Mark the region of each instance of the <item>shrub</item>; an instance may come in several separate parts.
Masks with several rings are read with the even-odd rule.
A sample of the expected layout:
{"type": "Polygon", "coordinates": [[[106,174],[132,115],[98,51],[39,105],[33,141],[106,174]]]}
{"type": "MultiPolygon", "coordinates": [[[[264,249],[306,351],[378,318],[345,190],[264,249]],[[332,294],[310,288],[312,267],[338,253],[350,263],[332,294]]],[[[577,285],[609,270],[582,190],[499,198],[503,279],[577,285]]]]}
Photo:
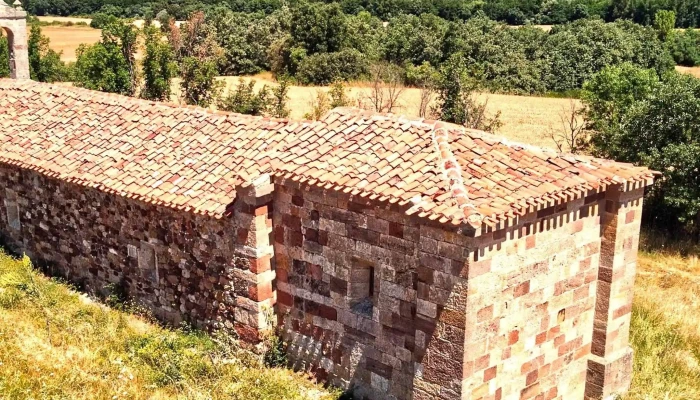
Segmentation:
{"type": "Polygon", "coordinates": [[[218,106],[221,110],[243,114],[256,115],[263,115],[268,113],[271,105],[270,92],[267,86],[263,86],[256,94],[254,90],[256,80],[251,80],[246,84],[244,80],[240,79],[236,88],[230,92],[227,96],[220,100],[218,106]]]}
{"type": "Polygon", "coordinates": [[[326,85],[338,80],[349,80],[358,79],[368,72],[369,65],[368,61],[364,55],[358,51],[353,49],[347,49],[338,52],[330,53],[319,53],[303,58],[299,65],[296,76],[299,81],[304,84],[317,84],[326,85]]]}

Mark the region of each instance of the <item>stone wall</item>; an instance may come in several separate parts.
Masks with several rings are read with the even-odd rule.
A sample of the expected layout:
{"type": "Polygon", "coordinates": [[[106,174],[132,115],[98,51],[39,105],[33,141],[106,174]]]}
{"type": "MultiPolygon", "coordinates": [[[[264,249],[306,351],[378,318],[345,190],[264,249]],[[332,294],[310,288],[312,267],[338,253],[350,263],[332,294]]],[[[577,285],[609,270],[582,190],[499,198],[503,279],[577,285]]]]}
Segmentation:
{"type": "Polygon", "coordinates": [[[609,335],[608,343],[629,355],[628,339],[633,254],[637,251],[642,190],[620,193],[618,187],[567,203],[553,204],[518,219],[517,224],[473,237],[405,215],[401,209],[359,197],[280,180],[275,194],[273,219],[277,276],[278,314],[296,367],[307,369],[341,387],[355,387],[358,397],[410,399],[583,399],[586,393],[612,386],[605,394],[624,391],[630,380],[630,371],[611,377],[613,368],[631,359],[596,365],[594,328],[609,335]],[[602,312],[601,303],[607,304],[610,294],[598,286],[610,274],[604,270],[610,253],[625,259],[625,280],[617,286],[616,310],[609,313],[619,321],[612,335],[626,336],[620,341],[599,327],[608,314],[602,312]],[[613,209],[627,220],[623,238],[608,236],[610,196],[622,196],[627,206],[613,209]],[[606,241],[622,249],[603,251],[606,241]]]}
{"type": "Polygon", "coordinates": [[[0,4],[0,30],[3,30],[8,40],[9,49],[10,75],[11,79],[30,79],[30,69],[28,55],[26,20],[26,13],[21,8],[17,9],[6,6],[5,3],[0,4]]]}
{"type": "Polygon", "coordinates": [[[487,272],[471,279],[468,287],[473,288],[468,300],[466,347],[470,349],[465,360],[464,396],[474,399],[583,399],[588,357],[591,350],[600,250],[600,228],[599,201],[602,195],[592,193],[588,198],[551,206],[522,217],[517,225],[483,235],[480,240],[479,262],[487,272]]]}
{"type": "Polygon", "coordinates": [[[240,227],[253,218],[241,212],[227,218],[217,219],[144,203],[54,179],[31,171],[0,165],[0,233],[5,244],[13,251],[26,253],[40,265],[83,286],[89,291],[106,293],[107,284],[123,287],[131,298],[150,309],[160,319],[175,324],[185,320],[199,327],[230,326],[237,320],[257,329],[260,324],[247,314],[258,315],[254,305],[262,298],[257,292],[256,274],[250,271],[250,261],[238,255],[243,244],[248,240],[248,230],[240,227]]]}
{"type": "Polygon", "coordinates": [[[284,334],[290,345],[289,352],[296,367],[309,369],[318,376],[344,388],[355,387],[357,397],[409,399],[424,388],[431,389],[436,385],[438,398],[459,398],[464,347],[464,309],[466,305],[466,278],[460,278],[471,240],[462,235],[427,226],[427,222],[405,216],[399,208],[371,202],[365,198],[284,181],[278,185],[275,196],[273,219],[277,276],[277,303],[284,334]]]}
{"type": "Polygon", "coordinates": [[[185,320],[201,327],[233,327],[245,341],[255,342],[270,325],[265,315],[274,307],[294,367],[310,371],[337,386],[354,389],[358,399],[595,399],[628,389],[632,356],[628,341],[631,306],[643,188],[612,187],[577,200],[548,206],[517,219],[516,223],[495,230],[479,232],[406,215],[404,207],[284,179],[264,176],[237,190],[237,198],[226,217],[218,219],[135,201],[0,163],[0,234],[11,250],[22,251],[56,273],[99,293],[109,284],[123,285],[131,297],[154,311],[155,316],[175,324],[185,320]]]}

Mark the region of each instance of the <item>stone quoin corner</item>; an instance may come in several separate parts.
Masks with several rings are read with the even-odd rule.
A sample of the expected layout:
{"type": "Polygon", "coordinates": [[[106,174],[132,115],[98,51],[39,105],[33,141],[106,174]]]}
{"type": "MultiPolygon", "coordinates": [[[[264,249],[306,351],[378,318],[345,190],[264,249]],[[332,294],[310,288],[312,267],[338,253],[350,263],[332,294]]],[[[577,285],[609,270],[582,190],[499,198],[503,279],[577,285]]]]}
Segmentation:
{"type": "Polygon", "coordinates": [[[509,142],[489,134],[446,123],[371,113],[349,108],[334,109],[317,122],[245,116],[154,102],[27,80],[25,17],[15,18],[18,10],[0,6],[0,26],[13,33],[13,79],[0,80],[0,238],[11,250],[23,252],[53,272],[98,293],[110,284],[122,284],[129,296],[172,325],[185,321],[205,329],[229,329],[253,344],[270,327],[269,310],[276,316],[293,365],[337,386],[355,389],[356,399],[600,399],[624,392],[629,388],[633,355],[628,343],[630,317],[644,188],[652,183],[654,174],[645,168],[585,156],[571,155],[509,142]]]}

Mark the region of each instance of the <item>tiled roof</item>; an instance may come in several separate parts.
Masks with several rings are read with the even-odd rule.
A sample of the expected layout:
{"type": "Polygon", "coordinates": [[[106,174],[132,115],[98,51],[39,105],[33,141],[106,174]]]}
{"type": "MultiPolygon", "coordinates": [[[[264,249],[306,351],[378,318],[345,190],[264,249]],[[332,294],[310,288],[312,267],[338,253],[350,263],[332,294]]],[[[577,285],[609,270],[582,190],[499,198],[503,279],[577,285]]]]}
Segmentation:
{"type": "Polygon", "coordinates": [[[492,135],[440,122],[415,120],[351,109],[335,109],[320,121],[292,121],[212,112],[204,109],[151,102],[70,87],[15,80],[0,80],[0,161],[38,171],[57,178],[148,202],[220,217],[235,197],[235,188],[264,173],[407,206],[408,213],[455,224],[490,225],[557,200],[569,200],[614,183],[633,182],[648,185],[654,176],[648,169],[589,157],[558,154],[552,151],[507,142],[492,135]]]}

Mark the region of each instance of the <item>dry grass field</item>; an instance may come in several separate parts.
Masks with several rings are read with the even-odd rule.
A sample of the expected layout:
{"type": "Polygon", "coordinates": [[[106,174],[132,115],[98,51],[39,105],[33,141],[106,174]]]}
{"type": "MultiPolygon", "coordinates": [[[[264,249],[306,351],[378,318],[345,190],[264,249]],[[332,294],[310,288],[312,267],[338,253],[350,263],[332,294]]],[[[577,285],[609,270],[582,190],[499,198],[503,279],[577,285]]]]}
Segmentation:
{"type": "MultiPolygon", "coordinates": [[[[50,41],[49,47],[56,51],[61,51],[62,55],[61,59],[66,62],[71,62],[76,60],[76,50],[80,44],[92,44],[101,40],[101,30],[92,28],[88,26],[41,26],[42,33],[48,37],[50,41]]],[[[73,20],[78,18],[69,18],[73,20]]]]}
{"type": "Polygon", "coordinates": [[[691,67],[677,66],[676,65],[676,70],[682,73],[685,73],[690,74],[696,77],[700,78],[700,66],[691,67]]]}
{"type": "MultiPolygon", "coordinates": [[[[554,143],[550,136],[550,132],[562,130],[561,116],[570,106],[571,99],[520,96],[496,94],[479,94],[480,101],[487,101],[491,113],[500,112],[503,125],[497,133],[513,141],[533,144],[538,146],[553,147],[554,143]]],[[[289,91],[289,98],[288,107],[291,111],[290,118],[299,119],[312,110],[311,102],[318,92],[329,88],[310,86],[292,86],[289,91]]],[[[406,88],[400,97],[400,106],[394,113],[412,117],[418,117],[420,98],[419,89],[406,88]]],[[[247,82],[251,79],[256,79],[256,88],[260,88],[264,85],[272,86],[276,84],[268,74],[264,74],[253,77],[220,77],[225,83],[224,95],[238,84],[240,78],[247,82]]],[[[356,101],[368,95],[371,91],[367,86],[360,83],[348,85],[347,92],[352,99],[356,101]]],[[[179,86],[175,81],[173,100],[177,99],[179,95],[179,86]]]]}

